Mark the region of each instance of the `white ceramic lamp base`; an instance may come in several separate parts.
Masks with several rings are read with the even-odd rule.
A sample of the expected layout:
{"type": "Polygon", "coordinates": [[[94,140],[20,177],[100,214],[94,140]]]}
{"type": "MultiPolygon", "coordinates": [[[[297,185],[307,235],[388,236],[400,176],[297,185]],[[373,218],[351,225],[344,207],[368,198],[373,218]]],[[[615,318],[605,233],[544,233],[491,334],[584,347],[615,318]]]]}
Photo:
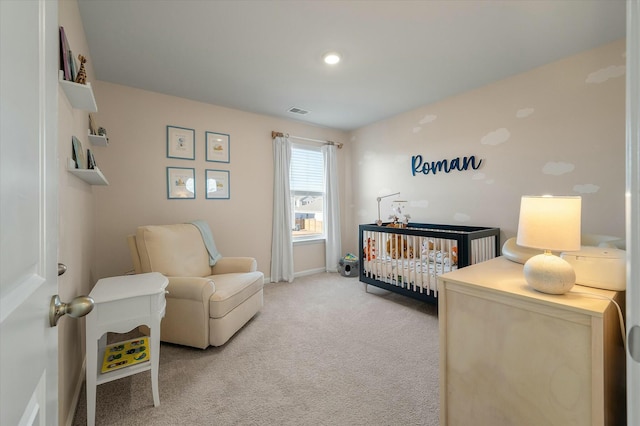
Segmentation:
{"type": "Polygon", "coordinates": [[[529,259],[524,266],[524,275],[527,282],[534,289],[541,292],[551,294],[563,294],[567,292],[574,286],[576,278],[573,268],[567,261],[546,251],[544,254],[537,255],[529,259]]]}

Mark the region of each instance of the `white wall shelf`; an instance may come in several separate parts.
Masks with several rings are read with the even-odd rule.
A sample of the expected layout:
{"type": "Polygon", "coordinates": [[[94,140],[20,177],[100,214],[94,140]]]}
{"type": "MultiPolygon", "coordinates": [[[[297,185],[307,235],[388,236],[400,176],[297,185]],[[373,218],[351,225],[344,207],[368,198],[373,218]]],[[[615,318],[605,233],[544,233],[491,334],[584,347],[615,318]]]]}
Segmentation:
{"type": "Polygon", "coordinates": [[[67,171],[73,174],[86,182],[91,185],[109,185],[108,181],[99,168],[89,169],[84,169],[72,168],[68,166],[67,171]]]}
{"type": "Polygon", "coordinates": [[[92,145],[97,146],[108,146],[108,140],[106,136],[91,134],[89,129],[88,132],[88,138],[92,145]]]}
{"type": "Polygon", "coordinates": [[[86,84],[81,84],[70,81],[64,80],[63,75],[64,75],[63,71],[59,71],[59,82],[72,106],[77,109],[85,110],[91,112],[97,112],[97,106],[91,85],[88,81],[86,84]]]}

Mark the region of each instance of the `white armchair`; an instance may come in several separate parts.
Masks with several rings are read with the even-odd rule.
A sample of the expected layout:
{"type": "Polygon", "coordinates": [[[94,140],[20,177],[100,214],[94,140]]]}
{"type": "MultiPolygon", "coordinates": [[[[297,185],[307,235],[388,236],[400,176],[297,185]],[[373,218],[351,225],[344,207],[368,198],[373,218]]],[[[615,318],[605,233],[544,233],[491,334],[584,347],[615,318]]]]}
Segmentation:
{"type": "Polygon", "coordinates": [[[138,227],[135,235],[129,235],[128,242],[134,266],[135,273],[159,272],[169,278],[166,313],[161,325],[161,341],[201,348],[223,345],[263,307],[263,273],[258,271],[256,259],[248,257],[224,257],[218,260],[214,266],[209,266],[209,255],[199,229],[191,224],[174,224],[172,225],[146,226],[138,227]]]}

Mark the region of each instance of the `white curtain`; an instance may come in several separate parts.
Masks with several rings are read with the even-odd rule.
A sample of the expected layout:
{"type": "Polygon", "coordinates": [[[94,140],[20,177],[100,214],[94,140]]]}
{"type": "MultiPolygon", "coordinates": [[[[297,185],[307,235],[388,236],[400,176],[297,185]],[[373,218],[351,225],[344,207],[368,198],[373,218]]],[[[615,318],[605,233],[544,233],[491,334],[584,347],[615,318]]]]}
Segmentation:
{"type": "Polygon", "coordinates": [[[290,178],[291,144],[288,138],[276,137],[273,141],[274,164],[273,213],[271,264],[271,282],[285,281],[292,282],[294,277],[292,232],[291,215],[290,178]]]}
{"type": "Polygon", "coordinates": [[[338,263],[341,257],[341,231],[338,183],[336,145],[324,145],[322,149],[324,156],[326,189],[325,200],[325,214],[326,216],[324,221],[326,229],[326,251],[325,255],[326,263],[326,270],[329,272],[337,272],[338,263]]]}

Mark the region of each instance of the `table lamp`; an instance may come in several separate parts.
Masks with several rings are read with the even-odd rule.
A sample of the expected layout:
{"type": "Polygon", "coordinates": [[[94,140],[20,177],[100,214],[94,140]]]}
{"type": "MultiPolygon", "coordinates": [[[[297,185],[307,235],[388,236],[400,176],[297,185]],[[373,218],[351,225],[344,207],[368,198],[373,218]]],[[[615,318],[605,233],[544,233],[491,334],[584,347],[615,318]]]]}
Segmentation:
{"type": "Polygon", "coordinates": [[[522,196],[521,201],[517,238],[517,245],[544,250],[544,253],[532,257],[524,264],[524,275],[528,284],[537,291],[550,294],[563,294],[570,290],[575,283],[576,276],[572,266],[566,261],[550,251],[575,251],[580,249],[581,235],[581,196],[522,196]]]}

